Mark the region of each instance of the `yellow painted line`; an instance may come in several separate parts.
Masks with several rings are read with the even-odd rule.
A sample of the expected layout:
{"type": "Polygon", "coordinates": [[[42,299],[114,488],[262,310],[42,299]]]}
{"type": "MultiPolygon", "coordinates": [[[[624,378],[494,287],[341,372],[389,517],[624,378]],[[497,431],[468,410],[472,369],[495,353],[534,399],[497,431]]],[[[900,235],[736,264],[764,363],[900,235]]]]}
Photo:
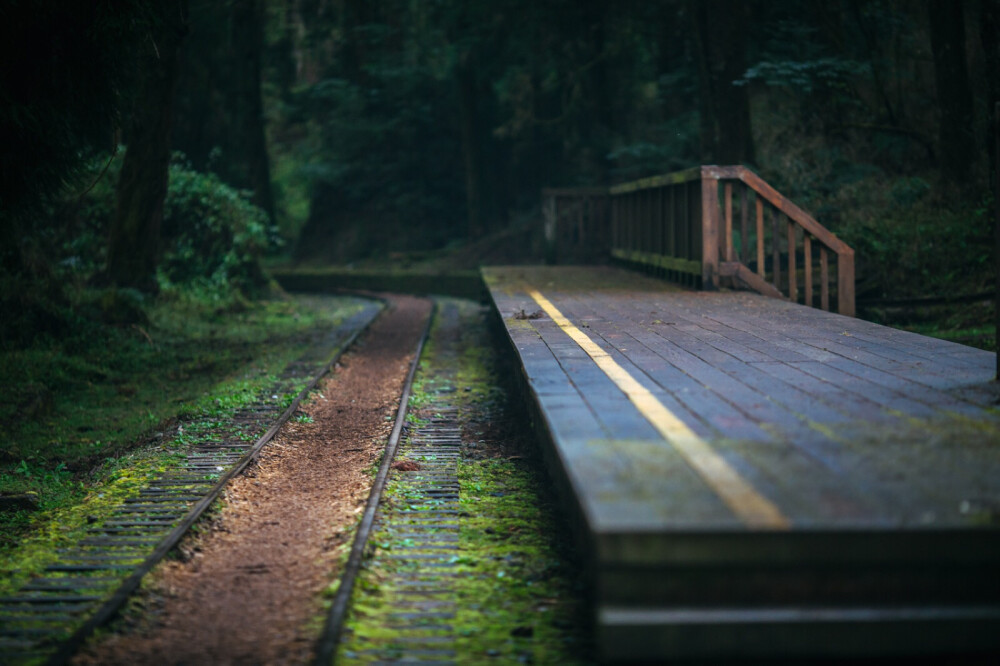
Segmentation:
{"type": "Polygon", "coordinates": [[[707,443],[695,433],[644,387],[627,371],[560,312],[549,300],[536,290],[528,288],[527,292],[559,327],[583,349],[606,375],[619,387],[652,425],[680,454],[735,514],[750,526],[774,529],[788,529],[791,521],[769,500],[763,496],[707,443]]]}

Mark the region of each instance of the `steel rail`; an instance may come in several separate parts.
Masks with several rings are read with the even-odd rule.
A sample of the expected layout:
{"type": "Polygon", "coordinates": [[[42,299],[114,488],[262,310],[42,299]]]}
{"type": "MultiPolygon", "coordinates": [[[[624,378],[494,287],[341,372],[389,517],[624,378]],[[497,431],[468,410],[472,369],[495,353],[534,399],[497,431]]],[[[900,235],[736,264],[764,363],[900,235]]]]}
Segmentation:
{"type": "MultiPolygon", "coordinates": [[[[188,512],[185,516],[130,575],[123,582],[109,599],[80,627],[68,638],[59,644],[59,648],[46,662],[47,666],[64,666],[93,632],[113,618],[139,586],[144,576],[170,552],[219,495],[231,479],[239,474],[256,459],[263,447],[269,443],[296,411],[307,396],[329,372],[363,332],[369,329],[373,322],[381,316],[383,310],[349,335],[332,358],[302,390],[278,419],[230,469],[220,477],[212,487],[188,512]]],[[[373,298],[370,294],[367,298],[387,304],[384,298],[373,298]]]]}
{"type": "Polygon", "coordinates": [[[428,338],[438,307],[435,301],[429,314],[426,326],[416,348],[415,354],[405,381],[396,415],[393,429],[387,442],[380,467],[372,486],[361,521],[356,531],[350,554],[341,577],[339,586],[325,623],[323,631],[317,644],[313,663],[318,666],[326,666],[335,662],[336,650],[343,628],[350,600],[362,562],[364,551],[373,527],[375,518],[391,465],[396,452],[404,423],[413,382],[423,349],[428,338]]]}

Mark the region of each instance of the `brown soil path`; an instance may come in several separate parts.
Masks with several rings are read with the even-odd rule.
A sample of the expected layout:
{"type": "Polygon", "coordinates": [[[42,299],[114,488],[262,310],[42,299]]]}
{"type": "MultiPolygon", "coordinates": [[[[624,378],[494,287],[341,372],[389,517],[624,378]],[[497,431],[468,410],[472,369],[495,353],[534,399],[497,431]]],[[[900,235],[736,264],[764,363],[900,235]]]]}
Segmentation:
{"type": "Polygon", "coordinates": [[[204,533],[186,539],[181,548],[187,562],[172,561],[158,567],[140,601],[147,609],[144,618],[88,647],[73,662],[79,664],[306,664],[321,626],[320,592],[331,581],[343,546],[348,547],[356,517],[363,509],[373,477],[368,472],[378,460],[390,429],[410,360],[431,308],[428,300],[395,296],[381,316],[302,410],[314,420],[310,423],[290,421],[262,454],[259,466],[233,481],[225,492],[225,506],[204,533]]]}

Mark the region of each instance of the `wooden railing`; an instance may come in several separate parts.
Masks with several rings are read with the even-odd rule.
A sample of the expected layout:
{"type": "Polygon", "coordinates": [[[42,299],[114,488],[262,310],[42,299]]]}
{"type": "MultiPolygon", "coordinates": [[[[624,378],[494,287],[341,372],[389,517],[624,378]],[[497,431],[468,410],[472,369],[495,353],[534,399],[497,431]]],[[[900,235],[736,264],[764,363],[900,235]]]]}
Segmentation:
{"type": "Polygon", "coordinates": [[[551,263],[589,263],[606,260],[610,243],[610,219],[609,196],[607,188],[573,188],[569,189],[546,189],[542,190],[546,262],[551,263]]]}
{"type": "Polygon", "coordinates": [[[545,195],[546,237],[553,249],[551,259],[564,263],[563,253],[582,256],[602,253],[691,286],[704,289],[743,286],[771,296],[829,310],[833,301],[839,313],[854,316],[854,251],[795,204],[785,198],[753,172],[741,166],[705,166],[626,183],[603,190],[546,190],[545,195]],[[590,236],[573,235],[571,221],[586,218],[590,236]],[[590,251],[580,246],[604,235],[610,241],[600,249],[589,243],[590,251]],[[610,217],[600,217],[605,207],[610,208],[610,217]]]}

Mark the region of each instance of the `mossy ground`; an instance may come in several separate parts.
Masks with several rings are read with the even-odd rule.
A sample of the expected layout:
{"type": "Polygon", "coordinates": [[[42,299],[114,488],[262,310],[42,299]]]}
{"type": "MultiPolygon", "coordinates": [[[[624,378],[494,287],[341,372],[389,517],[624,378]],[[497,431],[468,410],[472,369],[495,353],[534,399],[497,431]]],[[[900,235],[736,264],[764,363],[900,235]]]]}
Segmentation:
{"type": "Polygon", "coordinates": [[[175,461],[180,451],[196,442],[216,440],[225,435],[253,439],[260,433],[233,429],[231,418],[238,408],[271,398],[284,407],[308,380],[308,376],[287,383],[282,396],[262,396],[285,367],[308,349],[318,334],[358,311],[362,303],[354,299],[294,299],[250,304],[233,312],[190,302],[163,303],[152,310],[149,327],[107,330],[91,342],[43,340],[30,349],[0,354],[0,364],[9,392],[18,397],[29,387],[42,385],[52,398],[47,409],[27,416],[18,413],[16,400],[3,406],[0,492],[36,494],[39,506],[36,511],[19,510],[0,514],[0,569],[9,573],[0,579],[0,595],[10,593],[56,558],[56,549],[72,545],[93,525],[104,521],[121,501],[134,495],[175,461]]]}
{"type": "MultiPolygon", "coordinates": [[[[570,535],[561,527],[560,516],[533,442],[511,397],[503,389],[501,360],[489,343],[484,311],[470,302],[446,300],[423,355],[410,405],[415,424],[433,417],[443,405],[457,408],[463,431],[463,455],[458,464],[459,500],[462,515],[456,553],[448,569],[457,611],[451,624],[456,663],[587,663],[589,642],[580,576],[570,552],[570,535]]],[[[378,556],[407,545],[384,528],[372,535],[371,553],[355,589],[350,616],[340,655],[341,663],[362,663],[372,649],[405,652],[405,646],[397,642],[398,634],[385,620],[404,596],[393,575],[412,565],[378,556]]],[[[410,504],[412,491],[404,477],[393,475],[383,500],[383,510],[433,506],[410,504]]]]}

